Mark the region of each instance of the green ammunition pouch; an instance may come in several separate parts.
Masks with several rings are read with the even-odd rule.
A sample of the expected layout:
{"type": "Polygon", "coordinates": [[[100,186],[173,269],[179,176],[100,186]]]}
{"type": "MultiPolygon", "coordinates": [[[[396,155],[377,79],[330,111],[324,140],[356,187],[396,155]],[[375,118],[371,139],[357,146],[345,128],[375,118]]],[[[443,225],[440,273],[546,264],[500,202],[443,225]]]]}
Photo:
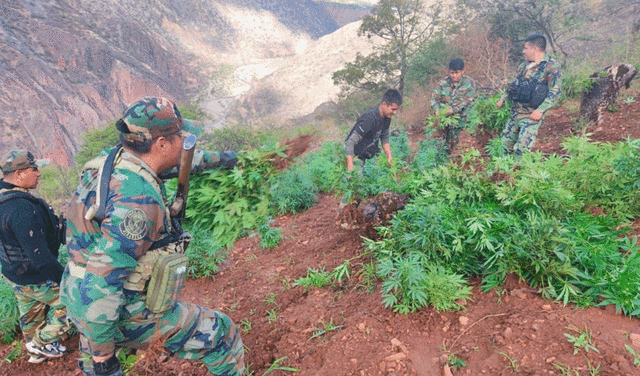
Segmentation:
{"type": "Polygon", "coordinates": [[[152,312],[157,314],[167,311],[178,301],[179,295],[186,281],[188,258],[184,253],[190,239],[187,235],[177,242],[171,243],[161,248],[150,250],[138,260],[137,268],[127,277],[123,287],[129,290],[141,292],[146,292],[146,307],[152,312]]]}
{"type": "Polygon", "coordinates": [[[161,255],[156,261],[154,265],[147,290],[146,301],[146,306],[152,313],[162,313],[170,309],[178,300],[180,292],[184,286],[186,279],[188,260],[187,255],[175,253],[173,254],[161,255]]]}

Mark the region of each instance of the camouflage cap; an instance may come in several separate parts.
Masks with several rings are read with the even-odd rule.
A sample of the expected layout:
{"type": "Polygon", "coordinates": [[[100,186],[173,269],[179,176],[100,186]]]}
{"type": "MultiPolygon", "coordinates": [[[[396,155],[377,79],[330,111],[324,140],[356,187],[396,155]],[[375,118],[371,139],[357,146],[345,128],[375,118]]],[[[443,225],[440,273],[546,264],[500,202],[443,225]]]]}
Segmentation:
{"type": "Polygon", "coordinates": [[[198,136],[202,130],[201,126],[195,121],[183,118],[174,102],[166,98],[158,97],[144,97],[144,98],[132,104],[125,110],[121,120],[126,124],[128,132],[122,132],[126,137],[133,141],[140,141],[151,140],[160,137],[179,133],[185,136],[192,134],[198,136]]]}
{"type": "Polygon", "coordinates": [[[40,159],[42,160],[35,159],[34,155],[30,152],[26,150],[13,150],[4,157],[0,163],[0,168],[3,173],[7,173],[15,171],[29,168],[34,167],[36,168],[43,167],[49,164],[50,160],[40,159]]]}

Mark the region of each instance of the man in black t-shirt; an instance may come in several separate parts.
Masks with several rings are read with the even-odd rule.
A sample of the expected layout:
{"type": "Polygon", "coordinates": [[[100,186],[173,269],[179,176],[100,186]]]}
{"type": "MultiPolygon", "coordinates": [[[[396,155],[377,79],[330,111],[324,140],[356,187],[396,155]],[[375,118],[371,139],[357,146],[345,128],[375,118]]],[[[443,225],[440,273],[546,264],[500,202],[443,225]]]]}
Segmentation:
{"type": "Polygon", "coordinates": [[[48,358],[56,358],[62,356],[67,349],[58,342],[69,328],[65,308],[59,298],[59,285],[64,268],[57,260],[58,252],[63,236],[62,225],[50,206],[43,201],[27,192],[37,187],[40,175],[39,167],[43,165],[43,161],[36,160],[32,154],[25,150],[14,150],[0,161],[0,168],[5,176],[0,182],[0,262],[2,266],[2,275],[13,290],[18,302],[20,317],[19,323],[26,343],[25,347],[30,356],[29,363],[39,363],[48,358]]]}
{"type": "Polygon", "coordinates": [[[354,166],[354,155],[363,161],[375,157],[379,152],[379,148],[378,143],[381,142],[383,151],[386,154],[388,163],[392,164],[392,156],[389,141],[389,128],[391,119],[397,112],[402,104],[402,96],[396,89],[389,89],[384,93],[381,103],[363,114],[357,119],[356,123],[349,133],[345,141],[347,171],[351,171],[354,166]]]}

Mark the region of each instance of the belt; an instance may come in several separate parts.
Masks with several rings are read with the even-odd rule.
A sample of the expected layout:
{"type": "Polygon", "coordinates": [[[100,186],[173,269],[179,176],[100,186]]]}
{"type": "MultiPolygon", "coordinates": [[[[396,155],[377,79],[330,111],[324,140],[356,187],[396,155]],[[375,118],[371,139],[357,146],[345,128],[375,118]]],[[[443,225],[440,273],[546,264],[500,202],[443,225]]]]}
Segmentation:
{"type": "Polygon", "coordinates": [[[72,261],[67,262],[67,266],[69,270],[69,274],[74,277],[81,279],[83,279],[85,275],[86,268],[87,267],[78,265],[72,261]]]}

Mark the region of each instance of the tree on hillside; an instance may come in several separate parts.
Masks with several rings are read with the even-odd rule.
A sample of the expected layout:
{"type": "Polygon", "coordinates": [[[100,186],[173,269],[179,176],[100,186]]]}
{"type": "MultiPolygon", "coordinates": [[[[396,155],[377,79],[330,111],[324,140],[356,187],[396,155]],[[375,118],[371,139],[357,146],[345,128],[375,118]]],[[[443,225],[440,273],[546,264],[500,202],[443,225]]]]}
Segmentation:
{"type": "Polygon", "coordinates": [[[493,36],[517,42],[524,40],[527,36],[534,32],[541,33],[546,37],[549,45],[554,53],[567,57],[567,53],[563,45],[570,32],[580,27],[587,17],[587,13],[583,2],[571,0],[458,0],[458,10],[463,14],[465,19],[473,18],[483,20],[491,25],[491,32],[493,36]]]}
{"type": "Polygon", "coordinates": [[[339,85],[345,90],[356,88],[374,91],[386,86],[397,87],[399,91],[403,93],[405,76],[408,68],[409,59],[422,44],[436,32],[441,17],[442,5],[438,4],[429,7],[425,6],[422,0],[381,0],[363,20],[357,35],[371,38],[376,37],[381,38],[384,42],[376,46],[373,53],[367,56],[358,53],[354,62],[345,64],[344,68],[333,73],[332,77],[334,84],[339,85]]]}

